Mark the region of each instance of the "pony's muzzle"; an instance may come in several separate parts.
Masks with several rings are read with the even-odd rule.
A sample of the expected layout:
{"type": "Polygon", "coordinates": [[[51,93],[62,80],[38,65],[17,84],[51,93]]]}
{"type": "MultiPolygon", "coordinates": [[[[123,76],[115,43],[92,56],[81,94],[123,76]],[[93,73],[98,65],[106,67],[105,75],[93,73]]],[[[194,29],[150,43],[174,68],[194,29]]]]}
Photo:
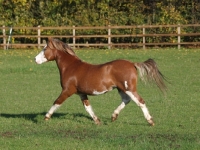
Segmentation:
{"type": "Polygon", "coordinates": [[[44,54],[44,51],[41,51],[35,58],[35,62],[38,64],[43,64],[41,63],[47,62],[47,60],[44,54]]]}

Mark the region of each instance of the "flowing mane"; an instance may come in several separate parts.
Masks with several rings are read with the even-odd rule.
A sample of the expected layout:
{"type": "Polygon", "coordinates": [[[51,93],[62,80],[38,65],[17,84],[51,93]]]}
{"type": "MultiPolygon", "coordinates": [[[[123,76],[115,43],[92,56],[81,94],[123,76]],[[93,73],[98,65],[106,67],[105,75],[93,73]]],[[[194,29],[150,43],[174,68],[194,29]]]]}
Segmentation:
{"type": "Polygon", "coordinates": [[[70,54],[71,55],[76,56],[76,55],[72,48],[67,44],[58,39],[54,39],[50,38],[49,37],[47,46],[51,49],[56,49],[62,51],[63,51],[70,54]]]}

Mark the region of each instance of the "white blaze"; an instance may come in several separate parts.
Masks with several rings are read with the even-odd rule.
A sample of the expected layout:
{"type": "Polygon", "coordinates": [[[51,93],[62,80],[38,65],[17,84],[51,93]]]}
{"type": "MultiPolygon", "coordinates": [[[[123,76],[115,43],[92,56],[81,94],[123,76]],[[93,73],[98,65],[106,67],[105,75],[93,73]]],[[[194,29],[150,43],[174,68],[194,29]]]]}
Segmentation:
{"type": "Polygon", "coordinates": [[[35,61],[37,64],[41,64],[45,62],[47,62],[47,60],[44,54],[44,49],[45,51],[46,45],[41,52],[35,57],[35,61]]]}

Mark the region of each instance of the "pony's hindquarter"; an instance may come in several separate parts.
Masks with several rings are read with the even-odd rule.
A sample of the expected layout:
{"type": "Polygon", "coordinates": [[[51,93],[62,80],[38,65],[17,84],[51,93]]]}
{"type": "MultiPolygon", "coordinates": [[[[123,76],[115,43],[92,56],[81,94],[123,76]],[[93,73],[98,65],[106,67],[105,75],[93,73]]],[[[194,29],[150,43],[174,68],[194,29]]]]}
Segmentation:
{"type": "Polygon", "coordinates": [[[149,59],[141,63],[134,63],[134,64],[137,69],[139,73],[140,78],[146,83],[146,82],[155,83],[162,92],[165,92],[166,90],[167,89],[164,81],[165,79],[163,75],[159,70],[156,63],[153,59],[149,59]]]}
{"type": "MultiPolygon", "coordinates": [[[[136,81],[135,83],[136,78],[132,76],[132,80],[129,80],[127,83],[126,81],[124,82],[125,90],[123,90],[123,88],[118,87],[119,94],[120,94],[122,99],[122,103],[115,109],[111,117],[112,121],[115,121],[118,117],[119,114],[124,107],[129,103],[130,99],[138,105],[141,109],[146,119],[151,126],[154,126],[154,122],[152,117],[149,112],[144,100],[137,92],[135,88],[130,88],[130,86],[134,85],[136,88],[136,81]]],[[[144,62],[138,63],[133,63],[139,74],[141,78],[144,82],[152,82],[156,84],[159,88],[161,91],[165,92],[166,88],[164,81],[164,77],[157,67],[156,63],[153,59],[149,59],[144,62]]],[[[133,72],[130,73],[133,74],[133,72]]]]}

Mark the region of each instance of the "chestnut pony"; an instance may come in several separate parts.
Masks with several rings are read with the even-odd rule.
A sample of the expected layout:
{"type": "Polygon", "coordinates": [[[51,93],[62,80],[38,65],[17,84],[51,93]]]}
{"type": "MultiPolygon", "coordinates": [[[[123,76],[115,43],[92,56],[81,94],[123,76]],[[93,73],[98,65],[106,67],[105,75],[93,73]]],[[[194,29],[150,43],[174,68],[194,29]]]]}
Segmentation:
{"type": "Polygon", "coordinates": [[[100,120],[95,114],[89,102],[87,95],[96,95],[103,94],[112,90],[116,88],[121,96],[122,102],[114,111],[111,118],[112,122],[116,120],[121,110],[132,100],[140,107],[143,112],[145,118],[151,126],[155,125],[152,118],[145,104],[145,102],[142,98],[137,92],[136,88],[137,82],[137,70],[140,76],[143,81],[147,81],[155,83],[162,91],[165,91],[166,87],[164,82],[164,78],[160,71],[159,71],[155,62],[153,59],[149,59],[144,62],[138,63],[134,63],[127,60],[116,60],[102,64],[95,65],[84,62],[79,58],[77,57],[75,53],[68,45],[57,39],[49,38],[47,44],[44,48],[35,58],[36,64],[41,64],[45,62],[55,60],[57,64],[60,73],[60,77],[62,89],[61,93],[55,101],[53,105],[45,116],[45,120],[50,119],[51,115],[56,111],[67,98],[74,94],[79,95],[82,102],[86,110],[93,119],[96,124],[100,124],[100,120]]]}

